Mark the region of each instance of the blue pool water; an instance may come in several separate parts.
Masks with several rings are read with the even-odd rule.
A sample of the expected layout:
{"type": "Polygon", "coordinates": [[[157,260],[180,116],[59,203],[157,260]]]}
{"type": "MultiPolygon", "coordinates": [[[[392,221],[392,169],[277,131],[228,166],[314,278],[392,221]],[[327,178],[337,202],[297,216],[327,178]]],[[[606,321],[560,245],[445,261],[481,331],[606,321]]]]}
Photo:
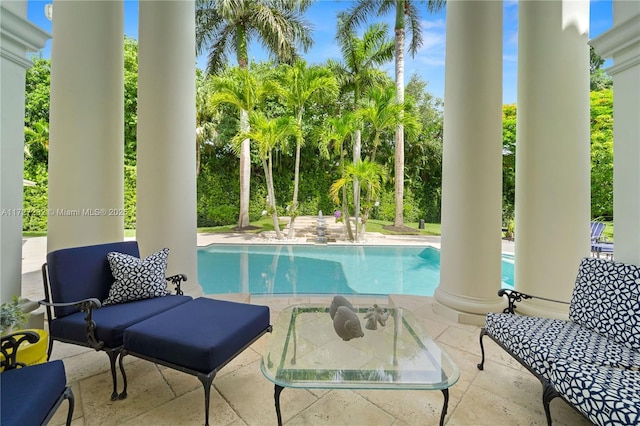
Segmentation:
{"type": "MultiPolygon", "coordinates": [[[[198,278],[205,294],[240,293],[269,294],[406,294],[432,296],[439,283],[440,251],[431,247],[387,246],[328,246],[294,245],[212,245],[198,250],[198,278]]],[[[505,255],[502,262],[502,286],[513,287],[513,257],[505,255]]]]}

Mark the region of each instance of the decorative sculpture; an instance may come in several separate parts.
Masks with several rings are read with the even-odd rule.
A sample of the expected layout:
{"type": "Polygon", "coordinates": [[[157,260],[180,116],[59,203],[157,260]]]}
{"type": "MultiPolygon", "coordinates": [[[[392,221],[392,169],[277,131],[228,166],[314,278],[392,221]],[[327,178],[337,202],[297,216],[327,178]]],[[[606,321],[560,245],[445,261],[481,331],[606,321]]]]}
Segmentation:
{"type": "Polygon", "coordinates": [[[364,336],[359,319],[355,312],[346,306],[338,306],[333,320],[334,324],[334,329],[339,337],[341,337],[344,341],[348,341],[354,338],[362,337],[364,336]]]}
{"type": "Polygon", "coordinates": [[[390,314],[376,304],[375,304],[371,308],[370,307],[364,317],[367,321],[364,327],[370,330],[377,330],[377,324],[380,323],[380,325],[385,326],[386,322],[390,314]]]}
{"type": "Polygon", "coordinates": [[[333,320],[336,314],[337,309],[341,306],[343,306],[348,307],[351,311],[355,312],[355,310],[351,303],[344,297],[339,295],[334,296],[334,297],[330,306],[329,312],[332,320],[333,320]]]}

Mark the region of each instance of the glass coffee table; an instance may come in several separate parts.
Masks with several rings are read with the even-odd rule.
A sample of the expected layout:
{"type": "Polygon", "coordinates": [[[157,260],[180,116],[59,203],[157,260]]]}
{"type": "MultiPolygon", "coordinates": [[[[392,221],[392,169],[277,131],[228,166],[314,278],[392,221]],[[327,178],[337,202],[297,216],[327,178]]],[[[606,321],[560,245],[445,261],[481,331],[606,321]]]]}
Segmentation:
{"type": "MultiPolygon", "coordinates": [[[[440,390],[445,398],[440,420],[441,426],[446,416],[449,396],[448,388],[455,384],[459,377],[459,370],[448,354],[435,342],[421,323],[407,310],[399,307],[383,305],[354,305],[352,310],[359,320],[362,332],[355,331],[355,335],[364,335],[346,341],[338,335],[331,316],[329,305],[306,304],[290,306],[281,311],[276,322],[261,364],[262,373],[275,384],[275,402],[278,425],[282,424],[280,408],[280,394],[284,388],[374,389],[385,390],[440,390]],[[381,321],[376,321],[373,313],[381,313],[381,321]]],[[[338,324],[339,331],[344,327],[338,324]]]]}

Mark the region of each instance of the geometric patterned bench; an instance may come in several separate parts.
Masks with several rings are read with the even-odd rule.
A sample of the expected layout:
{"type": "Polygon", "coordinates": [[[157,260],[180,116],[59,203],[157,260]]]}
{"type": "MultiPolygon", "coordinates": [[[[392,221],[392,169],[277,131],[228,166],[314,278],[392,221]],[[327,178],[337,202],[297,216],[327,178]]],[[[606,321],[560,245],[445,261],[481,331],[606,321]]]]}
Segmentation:
{"type": "Polygon", "coordinates": [[[551,383],[556,390],[579,411],[595,424],[636,425],[640,423],[640,371],[608,367],[558,359],[552,364],[551,373],[551,383]]]}
{"type": "Polygon", "coordinates": [[[484,357],[483,336],[488,336],[517,360],[541,381],[543,388],[543,403],[548,425],[552,422],[548,404],[554,398],[559,396],[591,421],[599,425],[640,423],[640,267],[633,265],[593,258],[584,258],[580,265],[569,309],[569,321],[517,315],[515,302],[535,297],[517,291],[502,289],[497,295],[508,297],[509,307],[502,313],[487,313],[485,327],[480,331],[481,363],[477,365],[481,371],[484,367],[484,357]]]}

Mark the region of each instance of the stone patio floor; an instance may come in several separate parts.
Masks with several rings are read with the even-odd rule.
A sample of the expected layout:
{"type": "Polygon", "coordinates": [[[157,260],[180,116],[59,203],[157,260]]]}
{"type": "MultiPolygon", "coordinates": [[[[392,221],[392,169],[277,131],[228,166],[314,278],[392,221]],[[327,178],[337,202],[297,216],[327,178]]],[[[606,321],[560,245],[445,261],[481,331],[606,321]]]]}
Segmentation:
{"type": "MultiPolygon", "coordinates": [[[[442,348],[450,354],[460,369],[460,379],[450,390],[449,408],[445,425],[545,425],[546,421],[542,404],[542,389],[539,381],[489,339],[485,339],[486,360],[484,372],[475,367],[480,360],[479,327],[451,322],[433,312],[433,299],[429,297],[391,295],[387,297],[364,297],[364,303],[390,303],[409,309],[421,320],[442,348]]],[[[74,425],[204,425],[204,399],[202,385],[196,377],[132,357],[124,357],[128,381],[128,398],[120,401],[110,401],[111,379],[107,354],[55,341],[51,359],[62,359],[66,367],[67,379],[75,395],[74,425]]],[[[442,392],[437,391],[317,390],[285,389],[281,396],[283,423],[287,425],[438,425],[443,402],[442,392]]],[[[261,355],[269,338],[267,334],[220,371],[214,380],[210,406],[211,425],[275,425],[274,386],[260,372],[261,355]]],[[[25,238],[23,246],[23,296],[36,301],[43,298],[40,268],[46,256],[46,237],[25,238]]],[[[257,296],[238,294],[222,298],[270,306],[273,321],[280,310],[289,304],[310,302],[329,303],[331,297],[257,296]]],[[[554,425],[586,425],[591,424],[561,400],[556,398],[550,405],[554,425]]],[[[397,237],[368,234],[364,244],[418,244],[439,246],[439,238],[417,236],[397,237]]],[[[199,234],[198,246],[226,242],[264,242],[268,237],[245,234],[199,234]]],[[[52,420],[51,425],[64,425],[68,405],[64,402],[52,420]]],[[[502,250],[513,253],[513,243],[504,242],[502,250]]],[[[299,219],[302,227],[313,223],[313,218],[299,219]]],[[[300,234],[296,242],[306,242],[307,238],[300,234]]],[[[123,383],[119,375],[119,389],[123,383]]]]}

